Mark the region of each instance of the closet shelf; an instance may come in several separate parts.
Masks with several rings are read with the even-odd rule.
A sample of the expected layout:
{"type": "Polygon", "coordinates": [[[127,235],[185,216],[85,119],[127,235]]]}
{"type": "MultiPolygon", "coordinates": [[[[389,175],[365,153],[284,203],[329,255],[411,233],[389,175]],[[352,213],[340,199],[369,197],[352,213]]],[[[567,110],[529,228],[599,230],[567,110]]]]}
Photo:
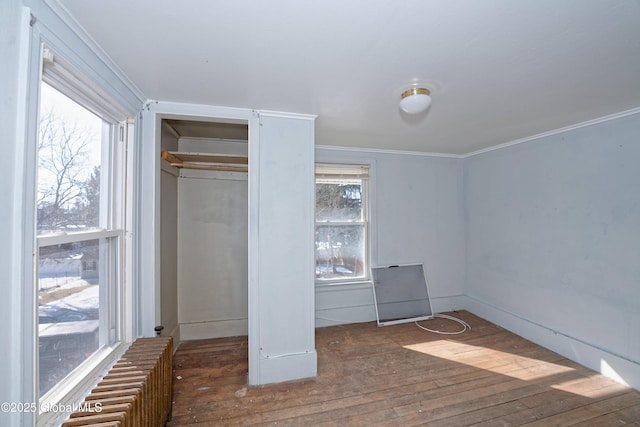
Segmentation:
{"type": "Polygon", "coordinates": [[[221,154],[182,152],[170,151],[162,150],[161,157],[173,166],[181,168],[207,170],[245,172],[248,172],[248,156],[244,155],[221,154]]]}

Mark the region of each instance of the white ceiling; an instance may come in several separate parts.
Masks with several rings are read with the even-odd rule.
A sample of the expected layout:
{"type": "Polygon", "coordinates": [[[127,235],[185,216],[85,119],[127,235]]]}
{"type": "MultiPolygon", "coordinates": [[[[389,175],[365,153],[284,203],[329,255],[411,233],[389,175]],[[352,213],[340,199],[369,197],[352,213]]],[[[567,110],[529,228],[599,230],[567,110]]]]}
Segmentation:
{"type": "Polygon", "coordinates": [[[457,154],[463,154],[640,107],[640,0],[301,0],[153,0],[59,0],[149,99],[316,114],[316,144],[457,154]],[[426,114],[408,117],[398,110],[399,92],[414,81],[426,81],[433,89],[433,103],[426,114]]]}

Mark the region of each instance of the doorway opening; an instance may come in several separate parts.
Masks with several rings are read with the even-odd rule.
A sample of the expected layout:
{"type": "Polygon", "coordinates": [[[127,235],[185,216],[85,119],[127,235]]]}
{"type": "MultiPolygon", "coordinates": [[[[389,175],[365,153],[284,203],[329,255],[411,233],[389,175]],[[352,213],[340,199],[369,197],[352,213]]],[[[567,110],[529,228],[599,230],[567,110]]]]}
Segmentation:
{"type": "Polygon", "coordinates": [[[165,333],[179,336],[180,341],[248,335],[248,123],[244,121],[208,121],[165,118],[161,120],[160,225],[160,288],[161,324],[165,326],[165,333]]]}

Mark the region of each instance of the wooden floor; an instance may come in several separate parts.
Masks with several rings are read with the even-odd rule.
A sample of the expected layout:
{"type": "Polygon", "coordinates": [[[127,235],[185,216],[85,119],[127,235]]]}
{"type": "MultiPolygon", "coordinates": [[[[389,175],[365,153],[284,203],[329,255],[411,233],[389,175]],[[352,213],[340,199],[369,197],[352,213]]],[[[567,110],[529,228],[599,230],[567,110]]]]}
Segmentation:
{"type": "MultiPolygon", "coordinates": [[[[247,365],[247,342],[245,337],[185,342],[180,345],[174,357],[174,396],[173,417],[168,426],[206,425],[215,426],[258,425],[301,426],[407,426],[418,425],[441,426],[565,426],[574,425],[601,426],[640,425],[640,393],[617,383],[469,313],[463,311],[452,314],[470,323],[474,330],[460,335],[439,335],[422,330],[412,323],[379,328],[373,323],[347,325],[316,329],[316,344],[319,376],[314,379],[249,388],[246,383],[247,365]]],[[[445,331],[457,330],[459,325],[447,320],[437,319],[422,323],[430,328],[445,331]]]]}

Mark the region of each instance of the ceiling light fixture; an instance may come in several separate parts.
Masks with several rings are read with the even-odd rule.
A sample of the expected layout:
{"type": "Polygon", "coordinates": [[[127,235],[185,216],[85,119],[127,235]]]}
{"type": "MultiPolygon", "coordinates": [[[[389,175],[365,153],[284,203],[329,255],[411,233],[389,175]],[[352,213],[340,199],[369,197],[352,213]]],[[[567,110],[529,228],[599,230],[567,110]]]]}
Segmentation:
{"type": "Polygon", "coordinates": [[[432,99],[430,95],[431,93],[428,89],[421,87],[414,87],[401,92],[400,108],[405,112],[409,114],[417,114],[425,111],[430,106],[432,99]]]}

